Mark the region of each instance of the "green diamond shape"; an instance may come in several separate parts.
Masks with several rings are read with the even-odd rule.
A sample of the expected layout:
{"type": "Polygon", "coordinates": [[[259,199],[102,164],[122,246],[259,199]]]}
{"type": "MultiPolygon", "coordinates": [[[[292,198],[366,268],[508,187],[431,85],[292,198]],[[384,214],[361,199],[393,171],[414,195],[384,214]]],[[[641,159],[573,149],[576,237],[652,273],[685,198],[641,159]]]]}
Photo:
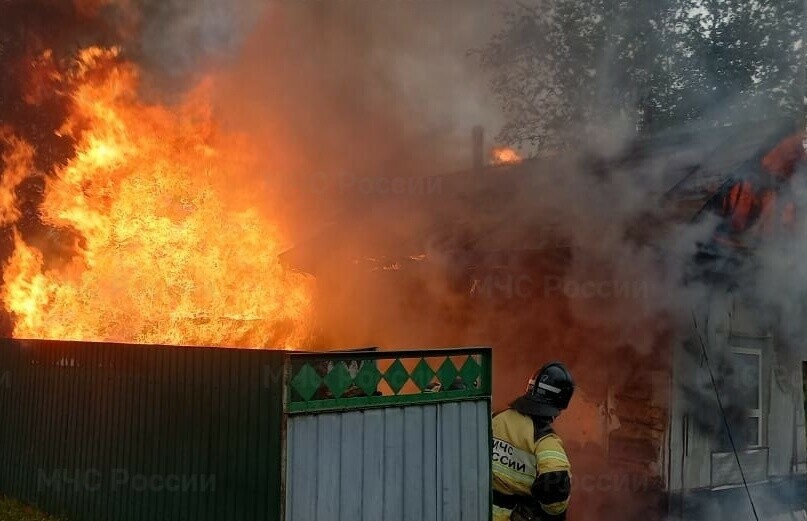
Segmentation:
{"type": "Polygon", "coordinates": [[[401,362],[400,359],[396,359],[395,361],[384,374],[384,378],[390,386],[390,387],[396,395],[403,387],[409,379],[409,375],[406,369],[401,362]]]}
{"type": "Polygon", "coordinates": [[[459,373],[466,385],[470,388],[476,388],[476,382],[481,373],[481,368],[471,355],[468,358],[461,368],[459,373]]]}
{"type": "Polygon", "coordinates": [[[382,378],[381,372],[377,368],[375,363],[371,361],[365,361],[362,365],[355,378],[354,383],[359,388],[368,396],[372,396],[376,393],[378,384],[382,378]]]}
{"type": "Polygon", "coordinates": [[[317,373],[309,364],[305,364],[291,381],[291,387],[298,392],[304,401],[308,401],[312,398],[314,394],[319,388],[322,382],[322,378],[317,373]]]}
{"type": "Polygon", "coordinates": [[[447,358],[441,365],[437,372],[438,377],[442,388],[447,390],[454,382],[459,373],[450,358],[447,358]]]}
{"type": "Polygon", "coordinates": [[[421,391],[425,390],[435,376],[434,372],[426,361],[422,358],[413,371],[411,377],[412,379],[421,391]]]}
{"type": "Polygon", "coordinates": [[[343,361],[336,361],[332,370],[325,376],[324,381],[335,399],[341,397],[350,385],[352,380],[352,378],[343,361]]]}

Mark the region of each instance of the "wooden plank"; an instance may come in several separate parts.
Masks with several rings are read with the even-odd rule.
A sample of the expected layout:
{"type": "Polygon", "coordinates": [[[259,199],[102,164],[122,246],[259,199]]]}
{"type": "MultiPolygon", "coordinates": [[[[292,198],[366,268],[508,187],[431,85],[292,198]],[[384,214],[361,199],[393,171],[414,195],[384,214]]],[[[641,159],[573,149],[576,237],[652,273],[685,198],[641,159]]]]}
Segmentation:
{"type": "Polygon", "coordinates": [[[269,435],[261,440],[267,444],[268,460],[268,478],[265,485],[265,494],[268,498],[269,508],[264,519],[271,521],[281,518],[286,484],[283,480],[283,467],[285,460],[284,454],[285,448],[284,440],[287,417],[285,415],[283,399],[285,387],[285,383],[283,378],[286,354],[277,352],[268,352],[263,354],[267,366],[267,379],[262,378],[268,390],[267,398],[269,406],[261,409],[267,416],[269,421],[269,435]]]}
{"type": "Polygon", "coordinates": [[[166,477],[163,485],[167,493],[174,497],[174,512],[173,519],[177,521],[183,521],[187,519],[190,498],[194,491],[182,488],[181,483],[183,477],[193,475],[193,466],[190,455],[193,442],[193,434],[189,429],[191,421],[191,392],[192,364],[193,348],[178,348],[177,352],[178,356],[176,392],[177,396],[177,444],[176,451],[177,455],[175,469],[166,477]],[[173,486],[174,479],[178,480],[179,486],[173,486]]]}
{"type": "Polygon", "coordinates": [[[457,441],[462,437],[459,403],[446,403],[441,405],[440,419],[441,423],[441,429],[440,452],[442,473],[441,477],[442,501],[442,521],[461,521],[461,486],[462,466],[460,456],[460,445],[457,441]]]}
{"type": "Polygon", "coordinates": [[[22,431],[22,419],[21,414],[22,402],[21,398],[26,374],[23,366],[22,353],[18,343],[15,342],[11,345],[13,365],[16,371],[15,375],[16,379],[11,391],[11,405],[10,416],[12,420],[13,429],[9,429],[9,443],[8,456],[9,482],[7,490],[9,495],[16,496],[20,493],[19,481],[21,469],[20,438],[22,431]]]}
{"type": "Polygon", "coordinates": [[[238,387],[237,360],[228,356],[224,356],[224,387],[223,391],[226,398],[226,405],[223,411],[224,417],[224,425],[226,430],[221,456],[224,463],[224,471],[223,476],[226,496],[225,511],[226,519],[236,521],[235,515],[239,498],[238,487],[238,461],[236,452],[237,446],[237,439],[240,433],[240,427],[237,423],[237,413],[239,405],[238,387]]]}
{"type": "MultiPolygon", "coordinates": [[[[167,423],[168,429],[167,439],[164,448],[165,459],[166,465],[164,471],[157,476],[163,480],[172,475],[180,475],[184,472],[180,465],[181,424],[182,408],[181,394],[182,386],[180,368],[182,348],[168,348],[167,352],[168,362],[168,372],[166,384],[167,404],[169,414],[167,423]]],[[[179,492],[163,489],[161,490],[155,489],[153,493],[162,498],[167,519],[175,520],[178,512],[179,492]]]]}
{"type": "MultiPolygon", "coordinates": [[[[97,344],[87,345],[88,353],[88,365],[85,370],[84,379],[86,388],[85,395],[86,404],[93,405],[85,408],[85,416],[82,440],[80,450],[81,454],[80,467],[85,469],[99,471],[93,467],[96,461],[94,456],[97,448],[96,438],[98,429],[98,409],[97,404],[100,396],[99,387],[99,371],[98,367],[100,359],[99,351],[102,347],[97,344]]],[[[83,519],[91,519],[92,501],[95,494],[103,493],[104,487],[108,486],[105,475],[100,475],[99,480],[100,490],[86,490],[77,500],[75,511],[77,513],[76,517],[83,519]]]]}
{"type": "Polygon", "coordinates": [[[439,454],[439,440],[438,405],[433,405],[423,406],[423,492],[424,496],[423,509],[423,521],[440,521],[442,517],[441,480],[441,469],[439,454]]]}
{"type": "Polygon", "coordinates": [[[285,483],[284,512],[285,517],[284,521],[292,521],[295,519],[296,511],[294,502],[295,492],[299,461],[294,443],[297,426],[300,422],[296,419],[289,419],[286,432],[287,440],[285,451],[287,461],[287,465],[285,471],[285,483]]]}
{"type": "Polygon", "coordinates": [[[426,463],[424,456],[424,406],[414,406],[403,409],[403,419],[402,430],[400,434],[403,438],[403,477],[402,481],[403,493],[403,521],[424,521],[424,500],[426,493],[424,482],[425,475],[428,471],[424,467],[426,463]]]}
{"type": "MultiPolygon", "coordinates": [[[[479,484],[479,460],[481,456],[478,450],[479,446],[478,440],[479,430],[477,419],[477,402],[463,402],[458,404],[459,409],[460,435],[456,442],[460,450],[461,471],[458,476],[460,483],[460,492],[461,518],[466,520],[477,519],[482,520],[479,516],[480,511],[479,504],[480,489],[479,484]]],[[[485,458],[489,456],[484,454],[485,458]]]]}
{"type": "Polygon", "coordinates": [[[216,371],[218,394],[216,417],[217,436],[215,450],[216,497],[215,510],[217,519],[227,519],[228,513],[229,488],[230,486],[227,465],[229,459],[228,446],[229,427],[227,414],[230,403],[228,394],[229,388],[229,367],[226,363],[227,359],[223,351],[217,351],[216,371]]]}
{"type": "Polygon", "coordinates": [[[288,491],[290,508],[287,512],[287,521],[312,521],[316,520],[317,507],[316,496],[319,478],[317,433],[318,433],[316,416],[303,416],[292,420],[289,427],[290,445],[288,449],[292,471],[290,475],[291,487],[288,491]]]}
{"type": "Polygon", "coordinates": [[[750,484],[762,481],[768,478],[769,447],[741,450],[736,455],[732,452],[711,453],[711,481],[713,487],[741,484],[743,473],[750,484]],[[742,474],[737,463],[738,457],[742,466],[742,474]]]}
{"type": "Polygon", "coordinates": [[[221,442],[222,431],[221,418],[222,386],[221,373],[221,351],[210,351],[211,357],[209,379],[209,386],[211,390],[211,404],[209,420],[210,441],[208,457],[209,467],[211,474],[216,480],[216,490],[207,496],[207,510],[208,519],[214,520],[219,519],[221,507],[220,500],[224,484],[220,471],[219,456],[219,446],[221,442]]]}
{"type": "Polygon", "coordinates": [[[20,476],[22,471],[21,464],[21,450],[20,439],[23,431],[22,400],[26,385],[25,381],[28,375],[23,353],[19,345],[15,343],[13,352],[13,356],[17,375],[17,382],[12,388],[11,398],[12,406],[11,414],[14,424],[14,428],[11,433],[10,440],[9,458],[10,480],[9,495],[16,496],[21,493],[20,484],[20,476]]]}
{"type": "MultiPolygon", "coordinates": [[[[316,520],[321,521],[338,521],[340,509],[340,467],[342,463],[342,439],[341,435],[342,429],[342,414],[324,414],[313,417],[317,419],[316,436],[318,470],[316,495],[312,498],[316,505],[316,520]]],[[[357,426],[357,430],[361,427],[357,426]]]]}
{"type": "MultiPolygon", "coordinates": [[[[119,382],[119,399],[116,405],[117,417],[115,423],[115,450],[113,456],[113,467],[126,469],[130,475],[136,475],[136,470],[131,467],[131,432],[133,427],[131,418],[133,390],[132,361],[133,353],[132,349],[119,349],[119,363],[116,373],[116,377],[119,382]]],[[[118,492],[114,507],[115,520],[129,521],[128,506],[135,493],[131,487],[126,487],[118,492]]]]}
{"type": "Polygon", "coordinates": [[[383,519],[384,481],[384,470],[385,460],[384,439],[385,427],[383,410],[364,411],[364,433],[365,439],[362,466],[363,475],[362,498],[362,521],[370,521],[383,519]]]}
{"type": "MultiPolygon", "coordinates": [[[[191,357],[192,363],[192,370],[190,375],[189,386],[190,394],[188,427],[191,432],[191,449],[189,453],[191,471],[201,479],[205,479],[208,472],[207,467],[207,452],[208,426],[206,418],[210,408],[206,406],[205,379],[205,360],[204,355],[207,350],[200,350],[191,357]]],[[[197,521],[203,518],[202,512],[205,492],[198,489],[188,496],[188,504],[187,519],[197,521]]]]}
{"type": "Polygon", "coordinates": [[[51,476],[52,472],[45,467],[50,456],[61,449],[61,426],[51,413],[52,403],[51,397],[63,398],[58,389],[54,392],[49,392],[48,386],[52,369],[47,365],[51,362],[46,358],[49,353],[36,350],[32,357],[38,365],[36,370],[31,373],[31,381],[26,383],[29,387],[27,393],[30,397],[30,402],[25,411],[26,421],[31,432],[38,432],[36,442],[40,444],[41,449],[35,452],[31,444],[33,440],[29,438],[26,444],[23,464],[24,468],[32,469],[26,473],[22,498],[30,502],[33,497],[38,496],[37,507],[56,509],[55,499],[59,491],[53,486],[48,486],[48,479],[39,479],[43,475],[51,476]],[[39,428],[44,423],[46,415],[51,418],[48,429],[44,431],[39,428]],[[42,484],[41,491],[37,485],[42,484]]]}
{"type": "MultiPolygon", "coordinates": [[[[141,346],[137,350],[133,360],[131,418],[132,424],[130,430],[131,434],[129,452],[130,469],[133,473],[144,474],[144,463],[145,455],[144,446],[146,442],[147,430],[147,418],[151,411],[147,409],[146,401],[149,390],[149,378],[148,374],[150,350],[147,346],[141,346]]],[[[129,503],[128,512],[130,521],[137,521],[141,519],[142,511],[142,500],[137,494],[131,494],[129,503]]]]}
{"type": "Polygon", "coordinates": [[[226,418],[224,414],[227,405],[224,395],[226,391],[224,387],[226,381],[224,374],[225,368],[222,364],[222,352],[215,351],[212,371],[214,399],[214,408],[211,426],[214,432],[213,437],[214,443],[211,447],[211,457],[212,471],[216,481],[216,489],[211,498],[213,507],[212,514],[214,520],[225,514],[226,504],[226,481],[224,461],[221,456],[223,452],[221,446],[226,443],[225,439],[227,431],[226,418]]]}
{"type": "Polygon", "coordinates": [[[177,409],[175,409],[176,423],[176,435],[175,448],[176,458],[174,467],[169,474],[163,477],[165,492],[173,500],[172,519],[179,521],[187,519],[188,497],[193,494],[193,490],[182,490],[181,483],[183,477],[192,476],[193,472],[189,454],[192,442],[192,433],[188,430],[190,417],[190,394],[189,381],[192,370],[190,358],[193,354],[193,348],[176,348],[176,366],[174,374],[175,381],[174,385],[177,409]],[[177,487],[169,485],[174,478],[179,480],[181,486],[177,487]]]}
{"type": "Polygon", "coordinates": [[[384,409],[384,444],[383,448],[384,466],[384,494],[383,517],[385,521],[402,521],[404,508],[403,482],[404,478],[403,470],[405,461],[403,440],[404,422],[403,408],[384,409]]]}
{"type": "MultiPolygon", "coordinates": [[[[80,470],[68,466],[65,461],[66,455],[69,451],[66,438],[66,426],[70,412],[70,405],[67,393],[67,365],[67,350],[59,345],[40,345],[31,350],[37,364],[32,375],[30,391],[33,397],[32,409],[28,412],[35,430],[40,431],[47,424],[48,439],[44,440],[45,446],[45,461],[31,462],[31,468],[37,469],[34,479],[40,481],[43,489],[41,497],[41,507],[58,514],[63,512],[68,498],[81,488],[83,477],[80,470]],[[52,479],[55,472],[61,472],[63,477],[55,484],[47,485],[45,476],[52,479]]],[[[40,488],[34,483],[34,490],[40,488]]]]}
{"type": "Polygon", "coordinates": [[[75,503],[77,496],[85,492],[92,487],[93,474],[79,465],[76,448],[79,443],[79,417],[84,409],[81,405],[80,400],[79,386],[82,370],[80,355],[82,354],[82,345],[77,348],[64,353],[70,360],[72,364],[63,368],[66,382],[65,396],[67,420],[65,436],[62,442],[64,449],[63,467],[77,470],[82,477],[78,487],[70,496],[62,497],[54,512],[60,515],[64,515],[68,513],[75,503]]]}
{"type": "Polygon", "coordinates": [[[476,403],[477,415],[477,445],[476,452],[480,455],[477,475],[479,476],[478,488],[479,494],[478,517],[481,521],[486,521],[490,520],[492,515],[491,504],[492,485],[491,480],[492,476],[490,455],[492,451],[491,424],[491,410],[489,401],[480,401],[476,403]]]}
{"type": "Polygon", "coordinates": [[[16,367],[14,363],[14,349],[8,342],[0,342],[0,380],[0,420],[5,427],[0,434],[0,490],[9,490],[11,486],[10,470],[11,464],[9,447],[11,443],[13,430],[17,428],[16,419],[12,414],[13,400],[13,389],[18,376],[16,367]]]}
{"type": "MultiPolygon", "coordinates": [[[[158,375],[159,357],[158,348],[142,347],[146,350],[145,365],[144,394],[142,398],[143,408],[143,423],[138,451],[141,462],[139,469],[141,473],[147,474],[152,470],[155,453],[154,449],[157,433],[156,427],[157,421],[156,413],[158,398],[158,375]]],[[[156,519],[156,507],[151,498],[141,496],[138,502],[135,515],[136,519],[146,521],[150,519],[156,519]]]]}
{"type": "MultiPolygon", "coordinates": [[[[187,454],[188,460],[186,467],[192,475],[204,476],[206,464],[204,460],[203,443],[205,436],[205,430],[200,420],[201,414],[201,405],[203,398],[203,357],[206,350],[192,351],[188,350],[187,395],[186,401],[187,413],[186,424],[188,443],[188,450],[187,454]]],[[[184,508],[180,519],[184,521],[198,521],[200,517],[200,505],[202,494],[198,489],[194,491],[182,491],[185,496],[184,508]]]]}
{"type": "Polygon", "coordinates": [[[247,512],[249,498],[249,489],[250,485],[247,481],[246,469],[248,465],[247,458],[252,456],[248,454],[248,445],[247,441],[250,435],[248,428],[248,409],[249,401],[248,397],[249,389],[249,359],[245,356],[234,357],[231,375],[234,401],[230,412],[232,453],[230,459],[232,463],[231,471],[234,502],[231,507],[230,518],[234,521],[248,521],[247,512]]]}
{"type": "Polygon", "coordinates": [[[5,342],[0,341],[0,425],[6,426],[0,430],[0,490],[6,490],[8,485],[7,470],[8,463],[7,460],[7,452],[5,449],[7,442],[7,431],[13,428],[9,414],[9,398],[12,382],[12,370],[9,358],[10,352],[6,347],[5,342]]]}
{"type": "Polygon", "coordinates": [[[262,489],[260,495],[260,515],[256,519],[271,521],[281,518],[282,509],[286,506],[288,493],[286,489],[289,485],[288,477],[283,475],[284,467],[288,469],[290,462],[287,457],[288,433],[283,431],[287,428],[286,417],[283,413],[283,381],[281,375],[285,358],[274,353],[261,353],[261,386],[259,406],[259,416],[260,447],[257,454],[260,465],[258,474],[262,489]]]}
{"type": "Polygon", "coordinates": [[[245,483],[244,487],[247,493],[245,504],[245,515],[248,520],[259,520],[259,498],[266,494],[259,488],[258,473],[259,461],[256,457],[258,453],[259,440],[258,433],[258,427],[259,417],[269,412],[262,412],[259,403],[259,397],[261,390],[261,355],[260,351],[249,351],[244,358],[246,364],[244,374],[248,383],[244,409],[241,416],[247,436],[244,453],[244,469],[242,473],[245,483]]]}
{"type": "MultiPolygon", "coordinates": [[[[15,452],[17,453],[15,486],[17,497],[25,498],[26,491],[24,486],[26,458],[26,439],[30,434],[30,428],[28,424],[30,416],[31,399],[30,392],[31,392],[29,380],[32,374],[29,364],[29,360],[25,360],[25,366],[21,367],[23,374],[23,379],[20,386],[20,393],[17,395],[21,405],[18,412],[19,422],[18,433],[15,452]]],[[[25,356],[26,359],[30,356],[25,356]]]]}
{"type": "MultiPolygon", "coordinates": [[[[107,378],[108,391],[108,415],[105,445],[105,461],[102,467],[103,471],[109,470],[113,472],[119,471],[126,472],[127,469],[120,469],[117,460],[117,456],[120,446],[119,439],[121,418],[121,398],[123,394],[123,386],[121,374],[123,367],[122,352],[118,349],[107,349],[110,365],[107,378]]],[[[125,483],[117,484],[115,490],[103,495],[106,502],[103,511],[104,519],[116,519],[119,514],[119,506],[121,495],[125,493],[127,487],[131,486],[131,481],[125,483]]]]}
{"type": "MultiPolygon", "coordinates": [[[[41,432],[37,423],[41,418],[43,414],[42,404],[44,397],[42,385],[44,381],[44,375],[42,370],[32,370],[29,378],[26,382],[28,388],[25,394],[24,416],[25,420],[25,436],[23,440],[22,468],[26,470],[21,473],[21,494],[20,499],[30,504],[36,503],[36,472],[31,472],[36,466],[34,446],[41,432]]],[[[33,351],[33,358],[41,365],[44,352],[37,345],[33,351]]],[[[52,430],[58,433],[62,428],[60,416],[57,421],[51,426],[52,430]]],[[[46,499],[52,498],[53,491],[49,489],[46,495],[46,499]]]]}
{"type": "MultiPolygon", "coordinates": [[[[103,371],[104,378],[102,383],[104,388],[103,395],[103,426],[101,442],[102,448],[99,459],[99,468],[101,472],[113,474],[116,470],[113,464],[113,455],[115,448],[116,420],[117,405],[119,401],[118,379],[116,377],[116,371],[119,363],[117,349],[104,349],[102,352],[104,364],[103,371]]],[[[97,517],[101,519],[114,519],[113,513],[115,497],[119,492],[120,486],[126,486],[116,482],[109,492],[104,494],[98,494],[100,502],[97,517]]]]}
{"type": "MultiPolygon", "coordinates": [[[[169,449],[168,428],[169,417],[172,413],[169,402],[168,383],[170,369],[166,351],[160,349],[155,349],[156,354],[155,367],[155,387],[154,432],[150,448],[151,456],[149,465],[144,475],[153,475],[166,472],[166,454],[169,449]]],[[[167,514],[164,498],[155,494],[145,493],[141,495],[150,506],[152,519],[165,519],[167,514]]]]}
{"type": "MultiPolygon", "coordinates": [[[[58,514],[66,514],[66,509],[74,504],[76,497],[88,488],[89,474],[85,469],[79,469],[75,458],[76,434],[77,398],[74,391],[74,385],[77,380],[75,372],[79,370],[75,356],[75,350],[61,350],[55,361],[60,365],[53,367],[59,373],[62,383],[58,399],[60,403],[58,409],[63,413],[62,432],[56,433],[62,437],[58,444],[60,449],[56,464],[59,468],[70,469],[77,479],[75,483],[71,483],[68,489],[60,494],[55,504],[44,510],[58,514]]],[[[42,468],[48,465],[43,461],[36,468],[42,468]]],[[[45,395],[44,399],[49,402],[53,397],[45,395]]],[[[49,364],[54,362],[49,360],[49,364]]]]}
{"type": "Polygon", "coordinates": [[[82,416],[84,411],[81,405],[81,397],[83,369],[82,363],[83,346],[69,351],[74,364],[70,369],[68,376],[68,392],[69,418],[65,440],[63,441],[66,448],[65,466],[77,469],[84,475],[84,479],[79,488],[64,502],[56,513],[60,515],[66,515],[74,508],[81,494],[85,493],[91,486],[92,475],[87,470],[81,468],[78,449],[80,442],[82,416]]]}
{"type": "MultiPolygon", "coordinates": [[[[114,386],[114,398],[112,404],[112,419],[110,437],[110,468],[127,472],[132,477],[132,469],[127,466],[125,459],[125,453],[129,448],[126,444],[125,431],[127,427],[126,423],[128,392],[127,386],[128,358],[129,349],[117,349],[113,351],[115,360],[114,370],[110,376],[114,386]]],[[[130,482],[127,486],[122,486],[113,494],[109,494],[110,500],[108,510],[108,518],[118,520],[123,518],[123,508],[126,496],[131,494],[134,482],[130,482]]]]}
{"type": "Polygon", "coordinates": [[[358,521],[362,519],[362,498],[360,492],[363,488],[365,476],[361,471],[363,458],[365,434],[364,430],[363,413],[358,411],[341,414],[340,431],[341,447],[342,452],[339,481],[340,485],[339,516],[339,521],[358,521]]]}

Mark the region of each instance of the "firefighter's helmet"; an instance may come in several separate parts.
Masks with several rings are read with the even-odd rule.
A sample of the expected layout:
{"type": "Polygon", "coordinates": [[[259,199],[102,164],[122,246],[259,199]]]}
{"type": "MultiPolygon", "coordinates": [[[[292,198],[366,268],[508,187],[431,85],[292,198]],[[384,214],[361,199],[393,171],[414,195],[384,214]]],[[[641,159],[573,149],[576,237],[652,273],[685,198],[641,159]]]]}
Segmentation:
{"type": "Polygon", "coordinates": [[[520,412],[531,416],[552,417],[558,416],[562,410],[567,408],[572,397],[575,386],[573,378],[565,365],[559,362],[550,362],[542,367],[529,381],[525,394],[511,403],[511,407],[520,412]]]}

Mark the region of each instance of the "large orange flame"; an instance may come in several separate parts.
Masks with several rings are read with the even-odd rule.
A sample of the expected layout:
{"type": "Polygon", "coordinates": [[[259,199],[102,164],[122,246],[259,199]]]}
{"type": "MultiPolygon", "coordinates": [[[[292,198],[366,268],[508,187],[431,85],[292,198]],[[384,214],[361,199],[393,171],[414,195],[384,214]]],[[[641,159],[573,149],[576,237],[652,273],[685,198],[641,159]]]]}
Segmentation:
{"type": "MultiPolygon", "coordinates": [[[[75,256],[65,265],[47,261],[47,253],[30,246],[16,233],[14,253],[4,271],[3,303],[15,319],[14,336],[56,339],[108,340],[142,343],[264,347],[294,347],[303,345],[308,337],[313,282],[304,275],[287,270],[277,259],[282,247],[280,233],[251,198],[254,190],[243,173],[248,150],[242,141],[222,134],[213,123],[209,107],[202,96],[192,96],[179,108],[147,104],[137,98],[138,72],[135,66],[122,60],[117,49],[90,48],[81,52],[71,73],[61,80],[73,98],[73,108],[61,132],[75,140],[77,153],[48,179],[40,219],[54,231],[69,230],[76,232],[75,256]]],[[[14,188],[31,164],[31,147],[4,131],[0,136],[6,143],[5,169],[0,188],[0,219],[12,224],[20,215],[14,206],[14,188]]]]}

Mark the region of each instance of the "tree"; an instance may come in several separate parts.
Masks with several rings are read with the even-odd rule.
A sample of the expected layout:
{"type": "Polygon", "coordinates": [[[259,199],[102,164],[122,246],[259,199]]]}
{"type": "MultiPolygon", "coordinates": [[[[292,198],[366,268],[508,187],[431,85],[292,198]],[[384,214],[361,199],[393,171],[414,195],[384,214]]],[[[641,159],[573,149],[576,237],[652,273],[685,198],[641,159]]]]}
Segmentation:
{"type": "Polygon", "coordinates": [[[803,0],[779,0],[775,2],[751,2],[739,0],[689,0],[683,4],[688,15],[684,17],[684,36],[687,77],[681,88],[687,106],[678,119],[705,119],[714,123],[730,123],[740,112],[755,111],[759,117],[769,117],[772,113],[795,114],[800,110],[800,98],[804,85],[799,65],[803,57],[799,51],[804,13],[803,0]]]}
{"type": "Polygon", "coordinates": [[[536,153],[573,145],[589,128],[598,129],[618,118],[629,123],[635,133],[649,133],[685,122],[700,121],[706,124],[722,124],[754,107],[766,118],[773,111],[792,112],[799,109],[801,88],[799,43],[802,34],[803,0],[780,0],[774,3],[739,0],[610,0],[539,0],[507,6],[504,26],[481,51],[482,65],[490,72],[492,87],[502,104],[507,121],[499,137],[505,143],[529,147],[536,153]]]}
{"type": "Polygon", "coordinates": [[[639,122],[655,91],[664,91],[664,84],[650,85],[650,80],[660,80],[659,72],[664,72],[660,59],[666,33],[675,0],[645,1],[594,0],[587,2],[572,0],[544,0],[531,4],[519,3],[508,8],[505,14],[505,28],[495,35],[481,53],[483,66],[491,73],[492,88],[502,103],[507,120],[500,137],[505,143],[532,146],[536,152],[568,145],[587,126],[597,126],[617,116],[639,122]]]}

